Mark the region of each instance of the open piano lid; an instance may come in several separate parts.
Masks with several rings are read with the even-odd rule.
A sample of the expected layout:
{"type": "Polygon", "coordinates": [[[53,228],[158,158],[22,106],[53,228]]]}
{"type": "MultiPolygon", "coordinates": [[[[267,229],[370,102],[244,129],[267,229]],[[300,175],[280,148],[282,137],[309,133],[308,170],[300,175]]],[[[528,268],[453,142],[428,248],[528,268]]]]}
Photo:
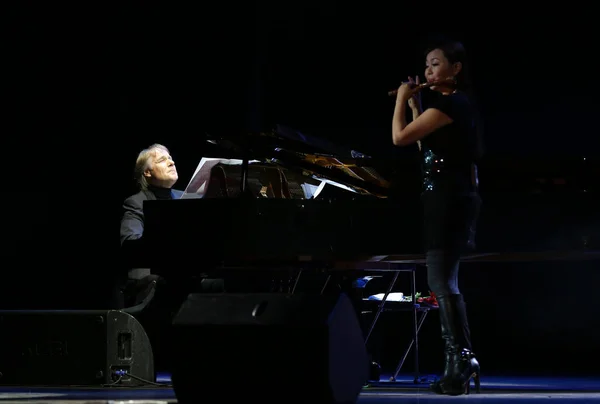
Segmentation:
{"type": "Polygon", "coordinates": [[[304,134],[296,130],[281,125],[277,125],[271,132],[251,133],[240,135],[224,135],[217,137],[212,137],[207,141],[219,149],[218,153],[226,151],[226,156],[277,165],[287,169],[304,172],[317,178],[334,181],[350,188],[361,194],[369,194],[384,198],[388,196],[390,187],[390,182],[379,174],[373,166],[374,161],[371,157],[357,151],[337,145],[324,139],[304,134]]]}

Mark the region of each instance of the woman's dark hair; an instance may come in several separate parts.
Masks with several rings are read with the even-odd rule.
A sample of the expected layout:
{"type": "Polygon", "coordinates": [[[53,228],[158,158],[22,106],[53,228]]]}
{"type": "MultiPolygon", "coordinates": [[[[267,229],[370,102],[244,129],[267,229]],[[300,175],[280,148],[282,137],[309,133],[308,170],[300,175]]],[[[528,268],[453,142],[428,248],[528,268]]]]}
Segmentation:
{"type": "Polygon", "coordinates": [[[473,90],[472,83],[469,73],[469,62],[465,48],[461,42],[455,41],[441,36],[438,36],[430,38],[425,48],[424,56],[426,57],[430,52],[436,49],[440,49],[451,64],[461,62],[462,68],[455,78],[458,89],[472,95],[473,90]]]}
{"type": "Polygon", "coordinates": [[[477,136],[476,154],[478,160],[484,155],[483,136],[483,123],[482,119],[470,74],[469,62],[466,50],[462,43],[440,35],[429,38],[425,47],[424,58],[432,51],[436,49],[440,49],[451,64],[460,62],[462,66],[460,71],[455,78],[457,90],[464,92],[469,98],[472,104],[474,110],[475,116],[477,136]]]}

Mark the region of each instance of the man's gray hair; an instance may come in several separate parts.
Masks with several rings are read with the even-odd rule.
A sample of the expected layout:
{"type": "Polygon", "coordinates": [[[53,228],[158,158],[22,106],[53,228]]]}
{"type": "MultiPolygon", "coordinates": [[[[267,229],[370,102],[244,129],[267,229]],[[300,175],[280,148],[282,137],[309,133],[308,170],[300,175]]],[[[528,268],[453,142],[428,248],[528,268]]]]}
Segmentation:
{"type": "Polygon", "coordinates": [[[156,150],[162,150],[170,153],[168,149],[163,145],[155,143],[140,152],[137,158],[134,171],[134,178],[138,184],[141,190],[148,190],[148,183],[144,173],[150,166],[151,160],[156,154],[156,150]]]}

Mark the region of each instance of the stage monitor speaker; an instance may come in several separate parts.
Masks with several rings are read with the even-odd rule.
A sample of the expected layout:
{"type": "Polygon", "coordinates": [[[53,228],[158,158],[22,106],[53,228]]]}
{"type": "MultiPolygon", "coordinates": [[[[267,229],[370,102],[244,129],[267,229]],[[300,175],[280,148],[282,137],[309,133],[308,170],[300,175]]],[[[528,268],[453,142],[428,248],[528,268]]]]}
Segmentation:
{"type": "MultiPolygon", "coordinates": [[[[109,310],[0,310],[0,385],[96,385],[111,384],[119,378],[119,372],[124,372],[142,379],[151,381],[155,380],[152,349],[147,334],[139,322],[131,315],[121,311],[109,310]]],[[[138,379],[125,375],[120,379],[120,385],[141,385],[138,379]]]]}
{"type": "Polygon", "coordinates": [[[351,403],[356,401],[368,377],[369,363],[363,336],[356,313],[349,298],[343,294],[334,296],[273,294],[190,294],[173,320],[174,344],[172,378],[173,387],[179,403],[205,402],[212,403],[239,400],[275,403],[351,403]]]}

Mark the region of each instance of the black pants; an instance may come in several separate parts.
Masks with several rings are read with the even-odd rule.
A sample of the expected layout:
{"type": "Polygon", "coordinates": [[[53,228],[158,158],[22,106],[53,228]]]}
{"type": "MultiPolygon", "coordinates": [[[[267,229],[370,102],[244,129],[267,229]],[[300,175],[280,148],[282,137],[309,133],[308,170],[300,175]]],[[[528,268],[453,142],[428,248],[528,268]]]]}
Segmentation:
{"type": "Polygon", "coordinates": [[[427,275],[427,280],[430,290],[437,296],[447,296],[460,294],[458,283],[458,277],[460,258],[460,252],[451,249],[445,250],[429,250],[426,255],[427,275]]]}
{"type": "Polygon", "coordinates": [[[475,241],[476,227],[482,202],[478,193],[472,192],[465,194],[427,192],[422,195],[424,214],[424,236],[428,250],[426,256],[428,283],[431,291],[440,296],[456,295],[460,294],[458,283],[459,264],[461,252],[471,251],[475,249],[475,241]]]}

